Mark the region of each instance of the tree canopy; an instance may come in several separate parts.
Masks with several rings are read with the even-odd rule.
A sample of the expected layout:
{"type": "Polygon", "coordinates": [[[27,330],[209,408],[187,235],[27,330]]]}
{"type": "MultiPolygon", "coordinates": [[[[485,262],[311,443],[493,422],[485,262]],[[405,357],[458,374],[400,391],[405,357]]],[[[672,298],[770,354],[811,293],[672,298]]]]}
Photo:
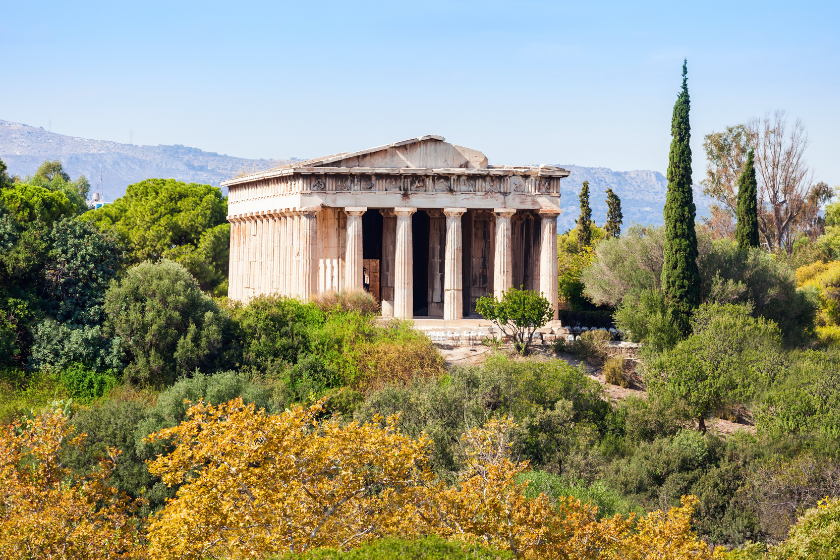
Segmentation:
{"type": "Polygon", "coordinates": [[[136,264],[146,261],[157,261],[165,258],[182,264],[196,279],[203,289],[212,290],[220,295],[226,292],[229,254],[229,225],[226,220],[227,203],[219,188],[208,185],[189,184],[171,179],[148,179],[129,186],[124,196],[112,203],[90,212],[86,217],[103,230],[114,229],[127,247],[129,263],[136,264]]]}

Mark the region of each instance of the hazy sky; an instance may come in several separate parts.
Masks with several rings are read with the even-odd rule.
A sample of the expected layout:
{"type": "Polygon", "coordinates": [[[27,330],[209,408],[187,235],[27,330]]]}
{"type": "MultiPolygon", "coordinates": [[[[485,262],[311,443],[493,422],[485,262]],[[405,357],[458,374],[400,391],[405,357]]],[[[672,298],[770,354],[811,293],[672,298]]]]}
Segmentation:
{"type": "Polygon", "coordinates": [[[181,144],[241,157],[310,157],[370,147],[424,134],[440,134],[455,143],[483,150],[492,163],[563,163],[624,169],[667,170],[671,110],[679,87],[682,58],[688,57],[695,181],[702,179],[705,161],[702,151],[702,135],[779,108],[804,121],[812,138],[807,157],[818,178],[840,186],[838,85],[840,81],[840,2],[667,1],[663,2],[293,2],[51,2],[0,0],[0,48],[3,80],[0,89],[0,119],[41,126],[63,134],[116,141],[143,144],[181,144]]]}

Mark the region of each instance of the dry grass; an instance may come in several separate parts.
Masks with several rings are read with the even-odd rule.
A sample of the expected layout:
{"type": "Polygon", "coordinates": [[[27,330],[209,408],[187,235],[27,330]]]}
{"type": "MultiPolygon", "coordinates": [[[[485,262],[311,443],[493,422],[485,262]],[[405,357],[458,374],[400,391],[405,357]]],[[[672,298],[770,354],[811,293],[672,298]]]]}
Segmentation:
{"type": "Polygon", "coordinates": [[[625,371],[625,358],[621,355],[615,355],[606,360],[603,370],[605,381],[610,384],[619,386],[623,388],[629,388],[629,382],[628,377],[625,371]]]}
{"type": "Polygon", "coordinates": [[[320,293],[312,298],[312,302],[324,312],[328,312],[341,311],[346,312],[355,311],[364,315],[375,314],[379,314],[379,305],[374,298],[369,292],[362,290],[357,290],[353,291],[331,292],[320,293]]]}

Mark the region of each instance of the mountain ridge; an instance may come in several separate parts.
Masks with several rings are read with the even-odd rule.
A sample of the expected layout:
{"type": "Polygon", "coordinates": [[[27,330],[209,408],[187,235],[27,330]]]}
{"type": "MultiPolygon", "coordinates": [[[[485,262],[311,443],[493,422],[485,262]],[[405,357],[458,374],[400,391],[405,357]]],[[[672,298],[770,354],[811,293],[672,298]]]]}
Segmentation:
{"type": "MultiPolygon", "coordinates": [[[[93,192],[98,192],[109,202],[123,195],[128,185],[152,177],[172,178],[188,182],[206,183],[216,186],[222,181],[240,174],[259,171],[302,160],[298,158],[278,159],[254,159],[235,157],[180,145],[160,145],[154,146],[126,144],[110,141],[85,139],[51,132],[38,127],[0,120],[0,158],[7,164],[10,174],[23,176],[33,174],[44,160],[60,160],[71,177],[86,176],[91,183],[93,192]]],[[[616,171],[603,167],[588,167],[566,164],[558,164],[572,172],[561,184],[561,205],[563,212],[558,219],[558,230],[562,232],[574,227],[578,214],[578,195],[583,181],[590,182],[590,203],[596,225],[605,223],[607,211],[605,189],[611,187],[621,200],[625,227],[633,223],[657,225],[661,223],[668,181],[660,172],[648,170],[616,171]]],[[[695,185],[695,199],[699,216],[707,215],[708,200],[695,185]]]]}

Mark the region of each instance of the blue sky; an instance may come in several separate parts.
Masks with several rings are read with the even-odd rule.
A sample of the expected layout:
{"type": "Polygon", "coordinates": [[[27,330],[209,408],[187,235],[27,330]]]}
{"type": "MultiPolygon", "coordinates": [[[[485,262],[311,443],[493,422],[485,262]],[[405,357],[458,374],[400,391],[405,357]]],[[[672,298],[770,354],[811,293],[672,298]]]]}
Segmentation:
{"type": "Polygon", "coordinates": [[[494,163],[565,163],[625,170],[652,169],[664,172],[667,166],[670,116],[679,85],[682,57],[689,60],[695,182],[703,175],[702,135],[779,108],[806,123],[811,139],[807,157],[818,178],[840,186],[838,86],[840,82],[840,2],[354,2],[50,2],[1,0],[0,22],[3,86],[0,92],[0,118],[47,128],[62,134],[127,142],[131,130],[135,144],[182,144],[242,157],[309,157],[363,148],[424,134],[440,134],[455,143],[483,150],[494,163]]]}

